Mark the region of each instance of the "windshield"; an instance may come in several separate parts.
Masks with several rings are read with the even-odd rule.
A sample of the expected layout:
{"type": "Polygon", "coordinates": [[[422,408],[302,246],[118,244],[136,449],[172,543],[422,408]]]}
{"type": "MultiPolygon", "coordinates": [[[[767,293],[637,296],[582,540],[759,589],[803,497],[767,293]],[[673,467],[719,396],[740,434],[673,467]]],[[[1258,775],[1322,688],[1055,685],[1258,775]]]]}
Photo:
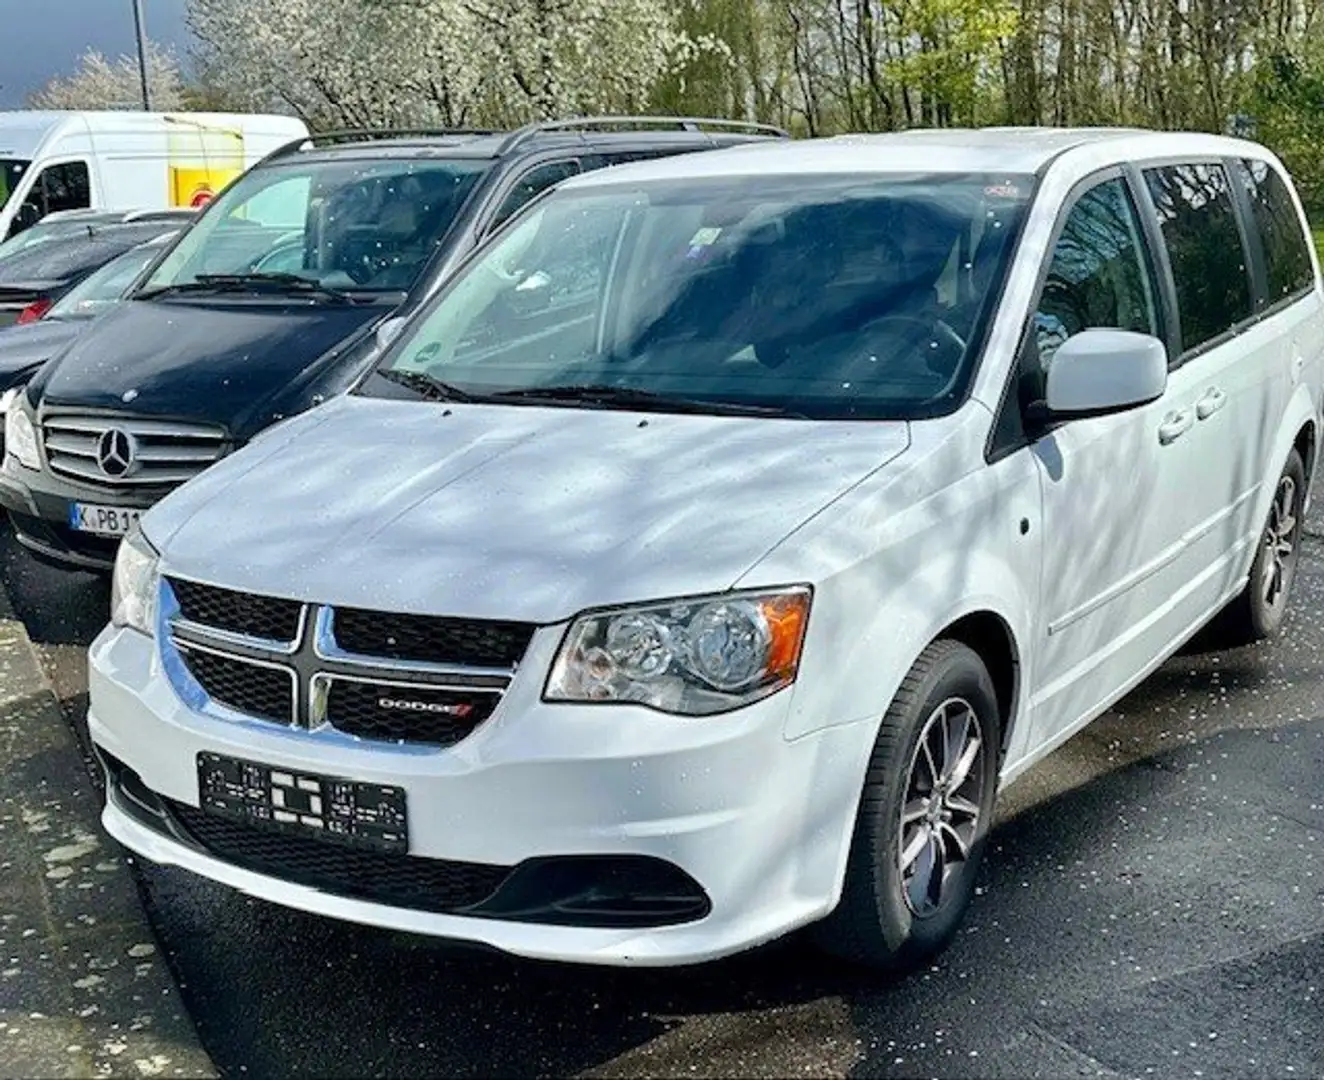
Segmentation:
{"type": "Polygon", "coordinates": [[[117,257],[93,273],[72,289],[51,307],[44,318],[50,319],[85,319],[94,317],[120,301],[127,290],[146,269],[161,250],[176,234],[172,232],[132,249],[117,257]]]}
{"type": "Polygon", "coordinates": [[[31,163],[26,161],[9,159],[0,159],[0,209],[4,208],[10,197],[17,187],[24,172],[31,163]]]}
{"type": "Polygon", "coordinates": [[[771,177],[650,183],[637,188],[558,192],[536,206],[473,261],[387,351],[378,370],[388,381],[442,396],[592,404],[609,407],[710,403],[714,412],[753,407],[815,418],[910,418],[948,411],[961,394],[1033,183],[1025,176],[894,176],[873,177],[771,177]]]}
{"type": "Polygon", "coordinates": [[[293,275],[327,288],[393,292],[409,288],[489,163],[481,160],[390,160],[299,162],[250,170],[214,203],[143,285],[143,294],[204,283],[212,275],[293,275]]]}

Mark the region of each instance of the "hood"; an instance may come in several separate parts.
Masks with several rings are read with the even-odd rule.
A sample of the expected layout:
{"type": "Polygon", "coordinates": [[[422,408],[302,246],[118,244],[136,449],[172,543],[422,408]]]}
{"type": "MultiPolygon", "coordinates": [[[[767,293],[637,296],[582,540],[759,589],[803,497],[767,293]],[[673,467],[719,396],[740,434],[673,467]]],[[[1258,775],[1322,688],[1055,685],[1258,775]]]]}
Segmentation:
{"type": "Polygon", "coordinates": [[[54,356],[88,327],[91,320],[64,320],[46,319],[19,326],[11,326],[0,331],[0,390],[6,388],[16,376],[25,376],[54,356]]]}
{"type": "Polygon", "coordinates": [[[283,299],[275,300],[128,300],[107,312],[45,371],[35,388],[46,405],[120,409],[130,400],[134,414],[220,424],[241,441],[278,413],[294,411],[289,402],[339,356],[332,349],[390,310],[382,304],[333,305],[283,299]]]}
{"type": "Polygon", "coordinates": [[[144,532],[162,550],[167,571],[254,593],[385,610],[554,623],[589,607],[725,590],[791,530],[907,448],[906,423],[827,422],[485,405],[440,405],[345,396],[287,422],[170,495],[144,518],[144,532]]]}

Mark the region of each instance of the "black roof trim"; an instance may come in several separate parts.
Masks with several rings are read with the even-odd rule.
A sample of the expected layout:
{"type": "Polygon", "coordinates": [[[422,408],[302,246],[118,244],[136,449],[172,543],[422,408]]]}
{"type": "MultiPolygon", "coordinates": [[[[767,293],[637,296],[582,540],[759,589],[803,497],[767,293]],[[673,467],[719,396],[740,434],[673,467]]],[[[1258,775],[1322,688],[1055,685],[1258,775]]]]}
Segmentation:
{"type": "Polygon", "coordinates": [[[266,163],[285,158],[305,149],[318,149],[403,139],[436,138],[475,138],[504,136],[492,156],[501,157],[541,134],[577,135],[586,143],[590,133],[614,131],[628,133],[662,129],[703,136],[710,145],[717,145],[712,128],[719,134],[741,134],[787,139],[792,136],[785,130],[769,124],[714,118],[679,116],[602,116],[535,122],[512,131],[484,128],[419,127],[335,130],[302,136],[286,143],[269,153],[261,162],[266,163]]]}
{"type": "Polygon", "coordinates": [[[346,144],[356,144],[412,138],[476,137],[502,135],[504,131],[496,129],[427,127],[405,127],[407,128],[339,129],[302,136],[288,142],[269,153],[262,161],[267,162],[288,156],[305,148],[317,149],[346,144]]]}

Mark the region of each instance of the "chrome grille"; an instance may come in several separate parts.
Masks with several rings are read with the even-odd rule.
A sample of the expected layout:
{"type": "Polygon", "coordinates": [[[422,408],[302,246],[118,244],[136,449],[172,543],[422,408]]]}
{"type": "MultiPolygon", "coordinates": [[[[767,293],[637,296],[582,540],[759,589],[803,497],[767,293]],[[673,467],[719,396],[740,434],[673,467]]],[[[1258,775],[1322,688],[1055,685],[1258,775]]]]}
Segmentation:
{"type": "Polygon", "coordinates": [[[186,665],[208,695],[223,706],[256,718],[276,723],[288,724],[293,720],[295,695],[293,672],[275,665],[266,666],[190,646],[181,649],[186,665]]]}
{"type": "MultiPolygon", "coordinates": [[[[205,711],[318,731],[330,731],[364,740],[449,747],[466,738],[495,712],[535,629],[534,625],[476,620],[436,619],[445,632],[433,639],[443,643],[455,635],[467,643],[465,650],[398,650],[394,632],[403,616],[353,609],[357,627],[377,622],[388,630],[348,635],[356,645],[371,646],[371,652],[348,648],[337,629],[340,612],[332,607],[243,593],[178,578],[163,581],[161,603],[168,630],[163,646],[167,671],[183,701],[205,711]]],[[[408,616],[416,630],[429,621],[425,617],[408,616]]]]}
{"type": "Polygon", "coordinates": [[[228,450],[228,440],[223,430],[210,426],[109,415],[55,414],[43,417],[42,432],[47,464],[53,472],[84,482],[110,486],[178,486],[218,461],[228,450]],[[122,451],[107,464],[107,440],[117,440],[121,450],[127,449],[127,461],[122,451]]]}

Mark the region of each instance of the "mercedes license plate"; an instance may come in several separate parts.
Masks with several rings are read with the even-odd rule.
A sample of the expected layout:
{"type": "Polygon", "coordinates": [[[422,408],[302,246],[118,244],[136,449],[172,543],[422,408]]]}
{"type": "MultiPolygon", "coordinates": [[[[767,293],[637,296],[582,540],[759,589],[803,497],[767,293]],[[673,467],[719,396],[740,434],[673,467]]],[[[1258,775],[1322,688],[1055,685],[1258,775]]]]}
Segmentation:
{"type": "Polygon", "coordinates": [[[143,511],[135,508],[124,508],[78,503],[71,503],[69,509],[69,525],[72,530],[119,538],[128,534],[141,517],[143,511]]]}
{"type": "Polygon", "coordinates": [[[358,847],[398,853],[408,852],[408,838],[405,793],[402,788],[368,783],[271,766],[200,751],[197,761],[201,808],[209,813],[298,835],[314,835],[358,847]]]}

